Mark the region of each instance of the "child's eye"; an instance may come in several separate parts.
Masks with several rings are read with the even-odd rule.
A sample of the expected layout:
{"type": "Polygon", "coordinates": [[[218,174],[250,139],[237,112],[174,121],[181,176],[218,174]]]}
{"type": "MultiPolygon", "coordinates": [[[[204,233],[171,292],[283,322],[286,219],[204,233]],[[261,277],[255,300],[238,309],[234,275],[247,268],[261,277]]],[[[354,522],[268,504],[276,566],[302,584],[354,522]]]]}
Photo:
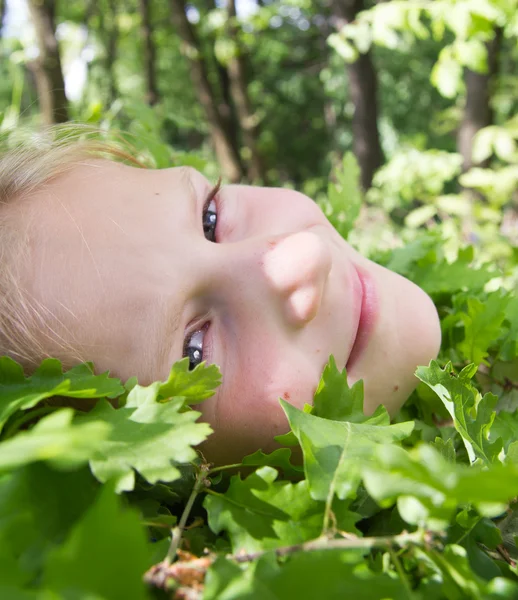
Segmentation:
{"type": "Polygon", "coordinates": [[[183,350],[183,357],[189,357],[189,370],[193,370],[199,364],[203,361],[203,346],[204,338],[207,327],[205,325],[203,328],[192,333],[185,338],[183,350]]]}
{"type": "Polygon", "coordinates": [[[206,239],[212,242],[216,242],[217,212],[217,207],[215,198],[221,186],[221,179],[220,177],[216,185],[209,194],[205,202],[202,215],[203,229],[206,239]]]}

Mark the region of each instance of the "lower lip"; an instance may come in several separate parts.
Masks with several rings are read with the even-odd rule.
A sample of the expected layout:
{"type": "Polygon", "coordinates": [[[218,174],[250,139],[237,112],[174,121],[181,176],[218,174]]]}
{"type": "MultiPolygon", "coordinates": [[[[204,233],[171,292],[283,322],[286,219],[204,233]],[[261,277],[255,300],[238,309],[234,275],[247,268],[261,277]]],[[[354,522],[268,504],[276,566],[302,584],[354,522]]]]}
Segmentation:
{"type": "Polygon", "coordinates": [[[362,290],[361,307],[359,321],[355,339],[346,366],[348,372],[352,369],[361,357],[368,343],[375,324],[378,312],[378,303],[374,280],[371,275],[357,267],[356,269],[362,290]]]}

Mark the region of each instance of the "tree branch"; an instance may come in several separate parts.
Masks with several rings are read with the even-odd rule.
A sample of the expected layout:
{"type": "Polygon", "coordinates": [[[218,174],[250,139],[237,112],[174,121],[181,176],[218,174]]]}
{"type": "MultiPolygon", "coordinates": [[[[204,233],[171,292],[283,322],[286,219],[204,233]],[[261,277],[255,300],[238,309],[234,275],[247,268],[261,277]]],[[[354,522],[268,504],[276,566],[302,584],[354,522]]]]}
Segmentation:
{"type": "Polygon", "coordinates": [[[177,526],[173,528],[171,542],[166,556],[163,563],[166,566],[170,565],[174,560],[176,556],[188,518],[195,500],[202,488],[207,484],[206,479],[209,468],[207,464],[202,464],[197,474],[196,480],[192,491],[183,511],[179,522],[177,526]]]}
{"type": "MultiPolygon", "coordinates": [[[[279,557],[299,552],[307,552],[319,550],[348,549],[369,549],[377,547],[390,548],[395,545],[400,546],[410,543],[419,544],[423,544],[427,536],[427,532],[420,530],[412,533],[406,532],[393,536],[365,537],[367,538],[353,537],[349,537],[342,539],[330,539],[324,536],[302,543],[288,546],[280,547],[274,550],[275,554],[279,557]]],[[[242,552],[228,556],[226,557],[240,563],[253,561],[272,551],[270,550],[251,553],[242,552]]]]}

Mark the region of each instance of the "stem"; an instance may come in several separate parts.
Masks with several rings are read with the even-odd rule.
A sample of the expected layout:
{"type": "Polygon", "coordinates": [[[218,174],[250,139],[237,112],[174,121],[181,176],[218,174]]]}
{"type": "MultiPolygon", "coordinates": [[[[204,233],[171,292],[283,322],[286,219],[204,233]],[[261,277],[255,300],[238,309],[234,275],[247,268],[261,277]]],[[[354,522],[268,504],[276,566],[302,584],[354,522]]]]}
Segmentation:
{"type": "Polygon", "coordinates": [[[455,542],[455,544],[460,545],[460,544],[473,530],[481,521],[483,518],[481,515],[480,517],[476,519],[476,520],[470,528],[464,531],[460,538],[455,542]]]}
{"type": "MultiPolygon", "coordinates": [[[[207,494],[220,498],[227,503],[232,504],[237,507],[246,511],[247,507],[246,506],[219,492],[217,492],[209,488],[202,489],[207,494]]],[[[263,515],[267,517],[271,517],[269,512],[254,507],[254,512],[258,514],[263,515]]]]}
{"type": "Polygon", "coordinates": [[[241,463],[236,463],[234,464],[226,465],[213,468],[210,469],[207,474],[209,476],[214,474],[215,473],[225,470],[237,468],[241,467],[246,466],[241,463]]]}
{"type": "Polygon", "coordinates": [[[393,563],[404,587],[407,595],[410,600],[413,600],[414,596],[409,582],[406,574],[403,568],[400,560],[393,548],[394,547],[390,547],[389,552],[393,563]]]}
{"type": "Polygon", "coordinates": [[[46,405],[34,410],[30,410],[24,413],[18,420],[14,421],[10,427],[6,431],[2,439],[7,439],[14,436],[25,423],[29,422],[34,419],[55,411],[63,407],[60,406],[46,405]]]}
{"type": "Polygon", "coordinates": [[[188,518],[192,509],[195,500],[204,485],[208,471],[208,465],[202,464],[197,474],[196,481],[183,511],[178,525],[172,529],[172,539],[166,556],[163,562],[166,566],[170,565],[174,560],[176,556],[188,518]]]}
{"type": "MultiPolygon", "coordinates": [[[[380,547],[391,548],[394,544],[399,545],[403,545],[407,543],[414,543],[418,544],[423,543],[424,535],[423,531],[419,530],[413,533],[404,532],[395,536],[386,536],[361,538],[331,539],[325,536],[299,544],[288,546],[280,547],[274,550],[275,554],[279,557],[298,552],[304,552],[320,550],[345,549],[370,549],[376,547],[380,547]]],[[[270,550],[251,553],[242,553],[226,556],[228,558],[240,563],[253,561],[272,551],[270,550]]]]}
{"type": "Polygon", "coordinates": [[[322,536],[329,535],[330,528],[329,525],[331,519],[332,511],[332,504],[334,497],[334,489],[331,489],[326,499],[324,514],[323,525],[322,536]]]}

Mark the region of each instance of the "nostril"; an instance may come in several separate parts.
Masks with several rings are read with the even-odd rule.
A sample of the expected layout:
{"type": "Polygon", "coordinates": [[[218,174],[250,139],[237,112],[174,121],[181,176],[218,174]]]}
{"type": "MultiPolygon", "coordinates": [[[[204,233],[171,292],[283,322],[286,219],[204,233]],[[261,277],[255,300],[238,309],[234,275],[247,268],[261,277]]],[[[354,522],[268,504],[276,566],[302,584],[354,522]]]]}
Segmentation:
{"type": "Polygon", "coordinates": [[[321,299],[322,290],[314,286],[307,286],[295,290],[290,296],[289,300],[292,316],[296,323],[304,324],[312,320],[317,314],[321,299]]]}

